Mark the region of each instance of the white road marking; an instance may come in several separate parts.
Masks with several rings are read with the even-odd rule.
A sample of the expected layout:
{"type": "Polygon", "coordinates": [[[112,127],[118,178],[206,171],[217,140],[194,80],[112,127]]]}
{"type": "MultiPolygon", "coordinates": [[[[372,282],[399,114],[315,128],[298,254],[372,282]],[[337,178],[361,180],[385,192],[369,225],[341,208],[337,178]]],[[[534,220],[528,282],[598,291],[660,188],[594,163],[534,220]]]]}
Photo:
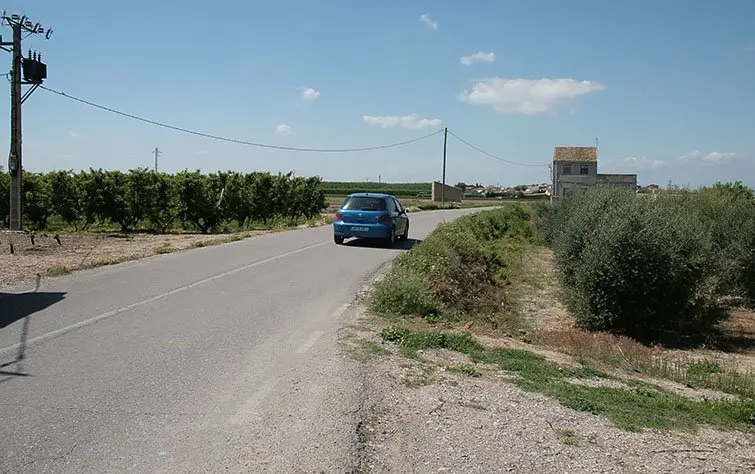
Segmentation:
{"type": "MultiPolygon", "coordinates": [[[[30,339],[25,342],[27,347],[56,337],[69,332],[95,323],[127,311],[165,298],[206,283],[261,265],[268,263],[293,255],[318,247],[332,243],[330,241],[326,241],[281,254],[240,267],[214,276],[199,280],[189,284],[169,291],[99,315],[41,335],[30,339]]],[[[21,342],[13,345],[0,349],[0,355],[15,351],[21,346],[21,342]]]]}

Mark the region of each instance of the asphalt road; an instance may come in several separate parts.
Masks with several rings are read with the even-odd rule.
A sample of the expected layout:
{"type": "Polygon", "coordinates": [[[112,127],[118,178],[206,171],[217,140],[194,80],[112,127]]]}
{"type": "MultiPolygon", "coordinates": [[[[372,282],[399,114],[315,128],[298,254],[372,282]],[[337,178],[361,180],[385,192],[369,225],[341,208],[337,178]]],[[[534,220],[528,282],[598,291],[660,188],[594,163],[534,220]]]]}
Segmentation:
{"type": "MultiPolygon", "coordinates": [[[[0,294],[0,472],[205,472],[209,471],[292,472],[349,472],[357,465],[357,421],[365,395],[359,366],[338,350],[338,330],[354,318],[352,302],[359,288],[384,264],[412,245],[413,241],[391,250],[369,245],[334,245],[330,227],[271,234],[230,244],[171,254],[43,281],[36,294],[0,294]]],[[[411,238],[422,239],[443,219],[452,219],[467,211],[437,211],[411,214],[411,238]]]]}

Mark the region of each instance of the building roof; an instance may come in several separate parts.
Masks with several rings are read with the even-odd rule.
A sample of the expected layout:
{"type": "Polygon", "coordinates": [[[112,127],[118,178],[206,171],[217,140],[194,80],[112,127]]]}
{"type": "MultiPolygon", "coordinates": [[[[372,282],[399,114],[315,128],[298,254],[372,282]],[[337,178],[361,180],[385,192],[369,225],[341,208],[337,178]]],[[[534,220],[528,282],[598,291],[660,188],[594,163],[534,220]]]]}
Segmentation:
{"type": "Polygon", "coordinates": [[[587,147],[581,146],[579,147],[555,147],[554,150],[553,161],[580,162],[597,162],[597,147],[587,147]]]}

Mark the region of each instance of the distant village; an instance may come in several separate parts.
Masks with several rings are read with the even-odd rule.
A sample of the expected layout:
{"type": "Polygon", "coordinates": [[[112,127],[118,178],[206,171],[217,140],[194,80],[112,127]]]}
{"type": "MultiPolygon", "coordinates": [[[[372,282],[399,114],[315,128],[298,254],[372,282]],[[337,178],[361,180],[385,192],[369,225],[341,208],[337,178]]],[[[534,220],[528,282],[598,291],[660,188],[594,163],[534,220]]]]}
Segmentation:
{"type": "MultiPolygon", "coordinates": [[[[464,191],[464,197],[469,199],[498,197],[505,198],[528,197],[549,197],[552,193],[552,187],[550,183],[533,184],[512,186],[507,187],[492,185],[483,186],[479,184],[473,185],[467,185],[464,191]]],[[[636,192],[641,193],[659,193],[662,189],[660,186],[655,184],[644,185],[636,185],[636,192]]]]}
{"type": "Polygon", "coordinates": [[[508,187],[495,186],[491,185],[485,186],[478,183],[474,185],[459,183],[452,187],[444,186],[439,183],[433,183],[432,199],[451,200],[490,198],[508,199],[515,198],[527,199],[548,198],[561,198],[574,190],[590,188],[601,185],[607,185],[632,190],[641,193],[657,193],[662,189],[656,184],[641,186],[637,184],[637,174],[630,174],[600,173],[598,169],[598,152],[597,147],[576,146],[556,146],[554,150],[551,168],[552,179],[550,183],[546,182],[508,187]],[[445,195],[441,196],[441,189],[445,189],[445,195]]]}

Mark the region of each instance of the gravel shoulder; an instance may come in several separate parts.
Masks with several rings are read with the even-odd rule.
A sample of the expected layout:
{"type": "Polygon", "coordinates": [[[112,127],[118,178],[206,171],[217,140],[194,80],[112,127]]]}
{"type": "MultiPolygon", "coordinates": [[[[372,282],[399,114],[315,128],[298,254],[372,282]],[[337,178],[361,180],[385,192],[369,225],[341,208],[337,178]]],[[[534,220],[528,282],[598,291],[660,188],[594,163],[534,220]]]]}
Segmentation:
{"type": "Polygon", "coordinates": [[[755,438],[745,433],[701,428],[696,434],[655,430],[631,432],[615,427],[603,417],[568,409],[546,396],[521,390],[508,381],[509,375],[495,367],[473,364],[462,354],[441,350],[423,351],[417,360],[404,357],[378,336],[380,326],[385,326],[386,322],[362,313],[360,321],[348,329],[343,340],[352,356],[366,365],[364,373],[369,374],[368,389],[373,398],[363,411],[359,431],[362,450],[361,472],[622,472],[752,472],[755,467],[755,438]],[[475,365],[478,376],[470,376],[446,370],[457,363],[475,365]]]}

